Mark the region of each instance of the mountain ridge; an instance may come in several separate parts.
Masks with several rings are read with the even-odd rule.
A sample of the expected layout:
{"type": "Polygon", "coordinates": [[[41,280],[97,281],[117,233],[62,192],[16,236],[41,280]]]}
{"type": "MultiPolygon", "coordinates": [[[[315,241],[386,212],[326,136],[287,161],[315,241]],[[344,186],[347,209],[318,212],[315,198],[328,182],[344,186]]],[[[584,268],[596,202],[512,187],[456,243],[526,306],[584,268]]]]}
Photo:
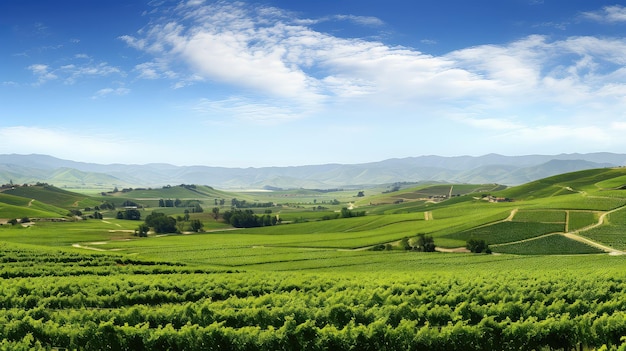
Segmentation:
{"type": "Polygon", "coordinates": [[[243,188],[268,186],[287,188],[306,188],[362,186],[400,182],[422,181],[468,183],[495,183],[507,185],[516,185],[556,174],[593,168],[617,167],[626,165],[626,154],[604,153],[594,153],[584,154],[574,154],[506,156],[498,154],[490,154],[479,156],[439,156],[431,155],[388,159],[374,162],[355,164],[332,163],[315,165],[234,168],[198,165],[190,166],[177,166],[165,163],[133,164],[101,164],[66,160],[47,155],[35,154],[28,155],[10,154],[0,154],[0,183],[29,183],[39,181],[67,187],[114,187],[160,186],[171,184],[201,184],[221,188],[243,188]]]}

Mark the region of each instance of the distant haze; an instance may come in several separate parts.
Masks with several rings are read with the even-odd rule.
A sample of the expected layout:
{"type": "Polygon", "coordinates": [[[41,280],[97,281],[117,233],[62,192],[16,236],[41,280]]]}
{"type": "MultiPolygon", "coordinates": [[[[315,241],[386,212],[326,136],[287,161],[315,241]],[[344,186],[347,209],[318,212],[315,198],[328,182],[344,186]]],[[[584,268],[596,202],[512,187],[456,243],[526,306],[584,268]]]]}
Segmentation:
{"type": "Polygon", "coordinates": [[[590,154],[533,155],[513,157],[491,154],[478,157],[464,156],[454,157],[424,156],[385,160],[377,162],[358,164],[340,164],[308,165],[293,167],[230,168],[203,166],[175,166],[167,164],[146,164],[140,165],[84,163],[60,159],[44,155],[0,155],[0,183],[20,183],[47,182],[57,186],[102,188],[123,187],[145,187],[184,184],[194,184],[207,185],[219,188],[254,189],[275,188],[296,188],[325,189],[339,187],[354,187],[401,182],[436,182],[516,185],[557,174],[592,168],[615,167],[626,165],[626,154],[594,153],[590,154]]]}

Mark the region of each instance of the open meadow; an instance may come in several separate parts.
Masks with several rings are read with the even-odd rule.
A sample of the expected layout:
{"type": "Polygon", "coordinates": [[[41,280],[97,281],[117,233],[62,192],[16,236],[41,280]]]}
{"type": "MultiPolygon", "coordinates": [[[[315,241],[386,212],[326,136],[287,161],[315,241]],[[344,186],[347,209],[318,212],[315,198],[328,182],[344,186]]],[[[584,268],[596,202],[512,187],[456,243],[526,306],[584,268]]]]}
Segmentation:
{"type": "Polygon", "coordinates": [[[603,169],[566,174],[508,189],[494,185],[408,186],[390,192],[388,188],[366,189],[361,197],[356,190],[314,191],[294,190],[236,193],[186,186],[91,195],[68,192],[34,186],[0,192],[0,218],[19,219],[23,223],[0,225],[0,341],[0,349],[35,349],[196,350],[567,350],[616,349],[626,342],[626,240],[626,190],[622,190],[626,169],[603,169]],[[281,218],[275,225],[240,228],[225,223],[226,211],[236,211],[235,203],[251,215],[281,218]],[[150,214],[161,212],[176,219],[178,232],[158,233],[152,227],[145,237],[138,237],[138,227],[150,214]],[[493,254],[471,253],[465,246],[471,240],[483,240],[493,254]],[[419,235],[431,237],[439,252],[419,252],[419,235]],[[124,219],[123,211],[139,211],[141,220],[124,219]],[[202,223],[202,230],[189,230],[194,219],[202,223]],[[167,200],[182,206],[162,206],[167,200]]]}

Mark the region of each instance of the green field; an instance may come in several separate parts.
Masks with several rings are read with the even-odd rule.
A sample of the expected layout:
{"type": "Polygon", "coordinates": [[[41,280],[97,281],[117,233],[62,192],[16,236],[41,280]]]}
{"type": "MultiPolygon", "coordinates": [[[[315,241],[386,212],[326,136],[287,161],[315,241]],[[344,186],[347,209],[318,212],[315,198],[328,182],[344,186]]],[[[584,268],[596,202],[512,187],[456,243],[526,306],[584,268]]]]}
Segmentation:
{"type": "MultiPolygon", "coordinates": [[[[603,245],[626,251],[626,194],[618,190],[626,176],[624,169],[603,169],[566,174],[504,190],[496,185],[423,185],[388,192],[389,187],[366,189],[362,198],[353,190],[290,190],[229,193],[207,187],[176,186],[159,189],[141,189],[95,196],[69,192],[49,186],[31,186],[0,193],[0,219],[34,217],[34,223],[0,225],[0,350],[28,349],[143,350],[436,350],[617,349],[626,335],[626,256],[608,254],[603,245]],[[189,215],[204,224],[204,233],[151,233],[145,238],[134,237],[134,230],[154,210],[179,219],[189,207],[158,208],[159,199],[181,199],[203,204],[204,212],[189,215]],[[216,200],[237,198],[253,205],[271,203],[272,207],[251,207],[252,213],[277,215],[284,221],[279,225],[254,228],[233,228],[211,212],[216,200]],[[140,210],[142,221],[115,219],[121,208],[102,210],[103,219],[67,217],[69,211],[99,206],[104,200],[119,206],[127,200],[151,207],[140,210]],[[406,250],[400,244],[406,238],[413,244],[418,234],[432,236],[437,247],[446,252],[425,253],[406,250]],[[468,239],[481,239],[491,245],[494,255],[459,253],[468,239]],[[364,212],[361,217],[337,218],[342,207],[364,212]],[[511,202],[488,202],[489,196],[510,198],[511,202]],[[452,186],[453,198],[424,199],[449,194],[452,186]],[[38,218],[64,218],[64,222],[43,221],[38,218]],[[578,236],[593,240],[591,244],[582,242],[578,236]]],[[[217,205],[220,215],[231,209],[229,204],[217,205]]],[[[189,226],[181,218],[180,229],[189,226]]]]}

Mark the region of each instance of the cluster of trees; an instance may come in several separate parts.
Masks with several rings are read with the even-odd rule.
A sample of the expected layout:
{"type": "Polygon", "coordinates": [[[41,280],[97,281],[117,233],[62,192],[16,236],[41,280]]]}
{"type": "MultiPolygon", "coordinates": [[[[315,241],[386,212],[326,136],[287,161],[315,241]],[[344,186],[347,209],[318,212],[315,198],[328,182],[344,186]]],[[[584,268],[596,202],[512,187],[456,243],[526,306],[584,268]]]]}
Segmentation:
{"type": "Polygon", "coordinates": [[[105,201],[100,204],[100,205],[95,207],[95,210],[115,210],[116,206],[112,203],[107,201],[105,201]]]}
{"type": "Polygon", "coordinates": [[[353,211],[348,209],[348,208],[345,207],[341,209],[340,213],[340,217],[343,218],[348,218],[365,216],[367,212],[363,211],[353,211]]]}
{"type": "Polygon", "coordinates": [[[7,223],[13,225],[13,226],[18,224],[21,223],[30,223],[31,221],[29,217],[22,217],[22,218],[18,220],[17,218],[13,218],[7,221],[7,223]]]}
{"type": "Polygon", "coordinates": [[[224,221],[229,224],[235,227],[240,228],[248,228],[255,227],[272,226],[280,223],[276,216],[270,215],[272,214],[257,215],[251,210],[242,210],[234,209],[236,210],[228,211],[224,212],[223,217],[224,221]]]}
{"type": "Polygon", "coordinates": [[[139,210],[135,209],[127,209],[123,211],[118,211],[116,217],[117,219],[130,220],[140,220],[141,218],[141,213],[139,210]]]}
{"type": "Polygon", "coordinates": [[[234,197],[231,201],[231,207],[234,208],[256,208],[273,207],[275,203],[271,202],[259,203],[257,202],[249,203],[245,200],[239,200],[235,198],[234,197]]]}
{"type": "Polygon", "coordinates": [[[159,207],[181,207],[182,201],[178,198],[174,200],[170,199],[159,199],[159,207]]]}
{"type": "Polygon", "coordinates": [[[177,225],[176,227],[177,222],[175,218],[167,216],[163,213],[157,212],[152,212],[150,215],[146,216],[145,222],[145,226],[152,228],[155,232],[159,234],[168,233],[178,233],[179,231],[177,225]]]}
{"type": "Polygon", "coordinates": [[[184,229],[185,224],[188,224],[189,231],[200,232],[204,230],[204,225],[200,219],[193,219],[191,221],[187,212],[184,218],[180,216],[177,219],[160,212],[152,212],[150,215],[146,216],[144,223],[140,224],[135,231],[135,235],[142,237],[146,237],[151,229],[158,234],[177,233],[181,233],[184,229]]]}
{"type": "Polygon", "coordinates": [[[410,239],[406,237],[401,240],[400,245],[402,249],[422,252],[435,252],[436,246],[434,240],[432,236],[428,236],[422,233],[418,234],[416,239],[410,239]]]}
{"type": "Polygon", "coordinates": [[[189,208],[192,213],[201,213],[204,211],[200,204],[197,200],[191,200],[183,201],[178,198],[174,200],[170,199],[159,199],[158,207],[177,207],[175,208],[184,207],[189,208]]]}
{"type": "Polygon", "coordinates": [[[466,248],[472,252],[473,253],[482,253],[491,254],[492,252],[485,240],[481,240],[475,239],[471,238],[473,239],[469,239],[466,243],[466,248]]]}

